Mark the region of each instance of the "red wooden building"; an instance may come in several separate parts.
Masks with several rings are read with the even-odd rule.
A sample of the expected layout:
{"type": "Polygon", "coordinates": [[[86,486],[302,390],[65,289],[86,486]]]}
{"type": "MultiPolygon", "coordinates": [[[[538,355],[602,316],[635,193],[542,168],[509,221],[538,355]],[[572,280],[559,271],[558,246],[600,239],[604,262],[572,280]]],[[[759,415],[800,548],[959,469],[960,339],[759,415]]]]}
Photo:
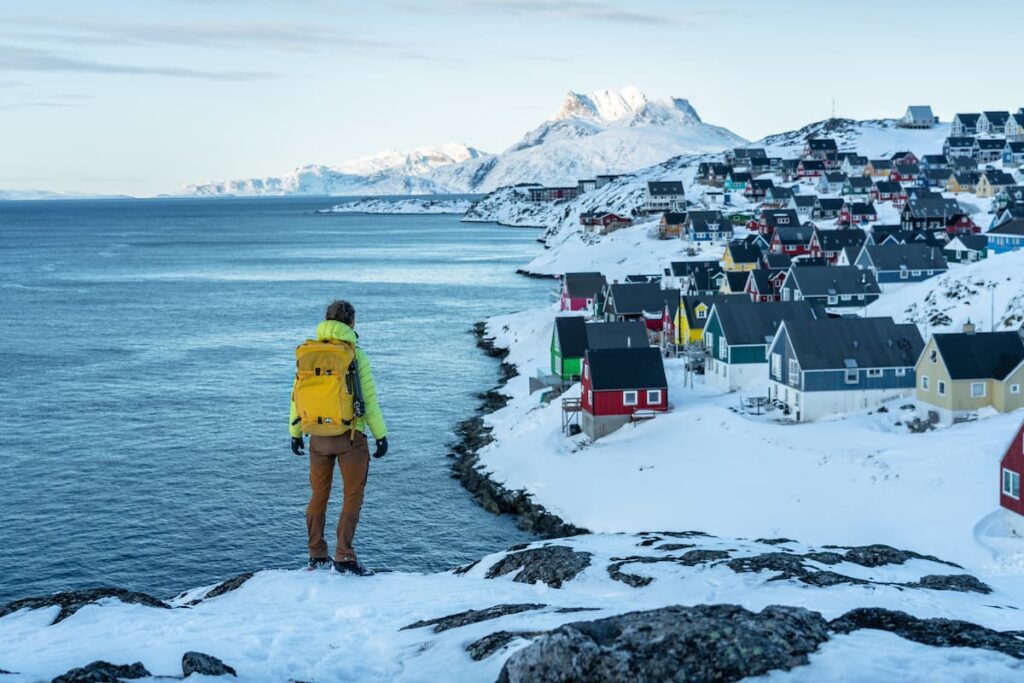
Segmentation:
{"type": "Polygon", "coordinates": [[[613,349],[587,350],[584,357],[581,385],[581,425],[584,432],[594,441],[635,420],[668,410],[668,389],[661,351],[657,348],[620,348],[613,349]]]}
{"type": "Polygon", "coordinates": [[[1018,429],[1006,450],[1000,464],[1000,503],[1005,512],[1007,530],[1014,535],[1024,537],[1024,501],[1021,494],[1021,482],[1024,475],[1024,424],[1018,429]]]}
{"type": "Polygon", "coordinates": [[[877,214],[872,204],[864,202],[845,202],[838,216],[838,223],[842,225],[855,225],[864,224],[877,221],[877,214]]]}
{"type": "Polygon", "coordinates": [[[812,227],[797,226],[799,227],[778,227],[772,236],[769,249],[773,253],[779,253],[788,255],[792,257],[805,256],[818,257],[822,255],[819,238],[816,229],[812,227]]]}
{"type": "Polygon", "coordinates": [[[605,276],[598,272],[580,272],[576,273],[566,273],[563,278],[562,289],[560,296],[560,311],[582,311],[590,313],[595,312],[595,305],[607,283],[605,276]]]}

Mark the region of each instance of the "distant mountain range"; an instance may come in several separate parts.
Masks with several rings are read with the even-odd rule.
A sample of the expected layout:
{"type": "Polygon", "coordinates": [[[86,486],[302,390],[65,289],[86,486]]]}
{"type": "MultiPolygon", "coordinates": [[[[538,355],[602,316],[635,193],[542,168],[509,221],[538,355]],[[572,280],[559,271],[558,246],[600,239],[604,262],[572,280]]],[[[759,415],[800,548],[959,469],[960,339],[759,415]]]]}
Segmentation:
{"type": "Polygon", "coordinates": [[[455,143],[403,152],[390,151],[334,166],[308,165],[281,176],[202,183],[187,186],[181,194],[200,196],[449,194],[488,192],[502,186],[533,182],[550,185],[575,184],[577,180],[598,174],[630,172],[680,154],[711,152],[746,143],[744,139],[724,128],[704,123],[687,100],[678,98],[650,98],[633,86],[617,90],[601,90],[590,94],[568,93],[559,111],[501,154],[488,154],[468,145],[455,143]]]}

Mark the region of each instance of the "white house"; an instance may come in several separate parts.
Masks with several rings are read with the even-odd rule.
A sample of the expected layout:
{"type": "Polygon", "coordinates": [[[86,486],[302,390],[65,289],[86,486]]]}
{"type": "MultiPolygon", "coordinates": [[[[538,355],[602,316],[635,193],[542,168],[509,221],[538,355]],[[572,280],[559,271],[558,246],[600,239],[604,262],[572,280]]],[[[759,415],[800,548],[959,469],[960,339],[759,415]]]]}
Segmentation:
{"type": "Polygon", "coordinates": [[[933,114],[931,107],[926,105],[908,106],[905,114],[898,122],[899,127],[906,128],[932,128],[938,121],[937,117],[933,114]]]}
{"type": "Polygon", "coordinates": [[[682,181],[648,181],[646,189],[644,210],[653,213],[660,212],[676,212],[685,210],[685,193],[682,181]]]}

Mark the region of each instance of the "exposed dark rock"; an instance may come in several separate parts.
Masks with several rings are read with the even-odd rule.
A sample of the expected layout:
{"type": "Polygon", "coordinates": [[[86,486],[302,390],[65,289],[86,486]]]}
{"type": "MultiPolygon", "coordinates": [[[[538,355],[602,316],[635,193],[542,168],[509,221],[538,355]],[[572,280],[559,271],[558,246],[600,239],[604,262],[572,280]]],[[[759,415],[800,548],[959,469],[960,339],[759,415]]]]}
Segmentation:
{"type": "Polygon", "coordinates": [[[60,607],[60,611],[52,623],[56,624],[71,616],[83,607],[103,599],[114,598],[126,603],[144,605],[149,607],[166,609],[170,607],[167,603],[147,594],[116,588],[95,588],[90,589],[62,592],[47,596],[31,597],[17,600],[0,607],[0,618],[22,609],[38,609],[56,605],[60,607]]]}
{"type": "Polygon", "coordinates": [[[746,557],[736,558],[726,563],[729,568],[738,573],[757,573],[763,571],[774,571],[780,574],[770,580],[794,579],[806,575],[809,571],[803,564],[802,557],[798,555],[775,552],[746,557]]]}
{"type": "Polygon", "coordinates": [[[544,634],[546,631],[498,631],[475,641],[466,646],[466,651],[474,661],[480,661],[490,656],[516,639],[531,639],[544,634]]]}
{"type": "Polygon", "coordinates": [[[928,575],[920,578],[917,582],[903,585],[909,587],[964,592],[974,592],[984,594],[990,594],[993,589],[973,576],[964,574],[956,575],[928,575]]]}
{"type": "Polygon", "coordinates": [[[823,564],[832,565],[838,564],[844,561],[844,556],[836,552],[826,551],[814,551],[804,555],[804,559],[812,560],[823,564]]]}
{"type": "Polygon", "coordinates": [[[207,600],[218,597],[238,589],[246,582],[254,576],[254,572],[249,571],[238,575],[221,583],[216,586],[203,596],[188,603],[190,605],[194,605],[207,600]]]}
{"type": "Polygon", "coordinates": [[[660,551],[667,551],[665,552],[680,550],[695,547],[695,544],[689,543],[665,543],[665,544],[658,545],[656,549],[660,551]]]}
{"type": "Polygon", "coordinates": [[[434,633],[439,633],[447,630],[519,613],[543,608],[547,605],[534,603],[526,603],[522,604],[505,604],[497,605],[480,610],[469,610],[433,619],[417,621],[404,627],[399,630],[406,630],[433,626],[434,633]]]}
{"type": "Polygon", "coordinates": [[[705,537],[710,538],[711,536],[704,532],[692,530],[688,530],[686,531],[667,531],[653,532],[657,534],[673,538],[686,538],[705,537]]]}
{"type": "Polygon", "coordinates": [[[872,582],[858,578],[852,577],[829,571],[815,571],[811,570],[797,579],[803,583],[819,587],[828,587],[842,584],[865,585],[872,583],[872,582]]]}
{"type": "Polygon", "coordinates": [[[646,538],[637,545],[644,547],[648,547],[663,539],[654,535],[654,537],[646,538]]]}
{"type": "Polygon", "coordinates": [[[469,572],[472,569],[479,564],[479,560],[477,560],[467,564],[459,566],[452,570],[454,574],[458,575],[462,575],[469,572]]]}
{"type": "Polygon", "coordinates": [[[686,566],[694,566],[705,563],[728,559],[730,556],[728,552],[721,550],[714,550],[699,549],[695,550],[691,550],[685,553],[676,560],[686,566]]]}
{"type": "Polygon", "coordinates": [[[602,608],[594,607],[564,607],[554,610],[554,612],[562,614],[566,613],[575,613],[589,611],[596,611],[602,608]]]}
{"type": "Polygon", "coordinates": [[[495,412],[506,406],[510,400],[508,396],[504,394],[497,389],[491,389],[485,392],[481,392],[478,397],[481,401],[481,405],[476,409],[480,412],[487,414],[495,412]]]}
{"type": "Polygon", "coordinates": [[[489,579],[503,576],[514,571],[518,571],[513,580],[522,583],[532,583],[542,582],[554,588],[560,588],[564,582],[571,580],[590,565],[592,554],[587,552],[576,551],[567,546],[549,545],[508,554],[491,566],[486,575],[489,579]]]}
{"type": "Polygon", "coordinates": [[[912,559],[926,560],[956,567],[960,566],[953,563],[941,560],[933,556],[924,555],[911,551],[900,550],[887,545],[876,544],[867,546],[849,548],[844,555],[844,560],[866,567],[877,567],[887,565],[900,565],[912,559]]]}
{"type": "Polygon", "coordinates": [[[202,653],[191,651],[184,654],[182,660],[182,670],[185,677],[195,674],[211,676],[237,675],[235,670],[216,657],[202,653]]]}
{"type": "Polygon", "coordinates": [[[756,542],[771,545],[777,545],[789,543],[797,543],[793,539],[781,538],[762,538],[756,539],[756,542]]]}
{"type": "Polygon", "coordinates": [[[889,610],[882,608],[857,608],[830,622],[829,627],[838,633],[848,633],[860,629],[872,629],[888,631],[912,641],[938,647],[970,647],[995,651],[1020,659],[1024,659],[1024,639],[1019,638],[1015,632],[1002,632],[964,621],[939,618],[921,619],[900,611],[889,610]]]}
{"type": "Polygon", "coordinates": [[[117,683],[124,679],[137,679],[151,676],[150,672],[139,662],[129,665],[117,665],[103,661],[95,661],[85,666],[72,669],[62,675],[52,679],[51,683],[117,683]]]}
{"type": "Polygon", "coordinates": [[[625,583],[635,588],[643,587],[653,582],[653,578],[622,572],[621,568],[626,564],[636,561],[637,560],[627,560],[612,563],[607,566],[607,571],[611,579],[625,583]]]}
{"type": "Polygon", "coordinates": [[[692,607],[677,606],[625,614],[593,621],[567,624],[537,638],[532,644],[513,654],[504,665],[498,680],[505,683],[589,681],[732,681],[807,664],[809,655],[828,639],[826,623],[820,614],[796,607],[771,606],[756,614],[734,605],[701,605],[692,607]]]}

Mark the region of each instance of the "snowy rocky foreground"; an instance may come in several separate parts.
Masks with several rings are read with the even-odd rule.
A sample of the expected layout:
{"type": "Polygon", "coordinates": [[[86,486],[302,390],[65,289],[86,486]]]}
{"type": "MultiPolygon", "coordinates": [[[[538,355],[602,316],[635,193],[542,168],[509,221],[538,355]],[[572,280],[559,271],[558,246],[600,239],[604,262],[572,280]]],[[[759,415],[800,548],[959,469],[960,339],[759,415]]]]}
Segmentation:
{"type": "MultiPolygon", "coordinates": [[[[382,573],[365,579],[326,571],[266,571],[184,593],[168,601],[126,591],[77,592],[13,603],[0,609],[0,668],[8,671],[0,681],[45,681],[98,661],[119,666],[118,676],[142,680],[184,675],[183,656],[209,674],[228,666],[245,681],[571,681],[734,680],[771,673],[774,681],[853,681],[1018,680],[1024,673],[1023,602],[943,559],[885,546],[809,546],[784,538],[748,540],[684,531],[581,536],[537,543],[488,556],[476,564],[440,574],[382,573]]],[[[114,680],[73,673],[58,680],[114,680]]]]}
{"type": "Polygon", "coordinates": [[[318,210],[317,213],[355,213],[378,214],[464,214],[473,203],[470,199],[452,198],[412,197],[399,199],[367,198],[345,203],[337,204],[325,209],[318,210]]]}

